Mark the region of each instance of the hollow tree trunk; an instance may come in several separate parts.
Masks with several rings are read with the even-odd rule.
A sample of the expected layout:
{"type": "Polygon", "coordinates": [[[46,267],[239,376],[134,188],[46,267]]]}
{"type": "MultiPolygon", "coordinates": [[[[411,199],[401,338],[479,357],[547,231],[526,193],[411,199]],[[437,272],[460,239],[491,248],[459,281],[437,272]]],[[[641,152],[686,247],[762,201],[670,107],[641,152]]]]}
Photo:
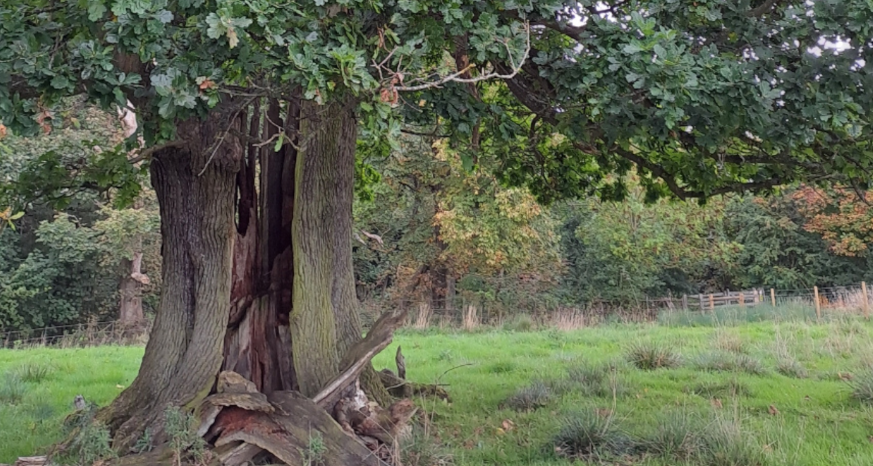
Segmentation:
{"type": "MultiPolygon", "coordinates": [[[[138,377],[100,417],[115,434],[114,446],[125,453],[146,427],[160,433],[163,412],[168,405],[191,407],[212,391],[219,370],[233,370],[253,382],[259,391],[297,390],[311,397],[339,373],[342,356],[362,338],[351,258],[351,217],[354,183],[354,154],[356,142],[355,102],[351,99],[322,106],[294,99],[285,103],[285,133],[297,141],[276,153],[271,145],[243,148],[233,136],[214,146],[232,118],[235,131],[248,131],[253,140],[271,138],[282,115],[278,101],[269,102],[264,116],[259,110],[252,111],[246,125],[232,106],[202,122],[185,122],[178,130],[189,146],[159,151],[152,162],[152,178],[161,208],[164,286],[160,306],[138,377]],[[213,158],[203,171],[208,156],[213,158]]],[[[369,365],[360,380],[373,399],[384,402],[389,398],[376,372],[369,365]]]]}
{"type": "MultiPolygon", "coordinates": [[[[267,394],[280,390],[291,390],[297,388],[293,365],[289,323],[292,281],[291,220],[293,212],[294,178],[296,151],[292,145],[286,145],[277,153],[270,144],[259,149],[251,144],[247,151],[247,158],[238,175],[238,233],[234,256],[234,271],[231,309],[222,370],[231,370],[254,382],[260,392],[267,394]],[[256,164],[260,166],[259,187],[255,190],[256,164]]],[[[281,122],[279,101],[269,102],[266,120],[262,122],[259,107],[254,109],[249,127],[253,139],[269,139],[278,129],[268,122],[281,122]]],[[[299,108],[297,99],[286,102],[285,133],[291,135],[296,133],[299,108]]]]}
{"type": "Polygon", "coordinates": [[[186,142],[186,146],[163,149],[154,154],[151,166],[152,183],[160,205],[163,267],[163,286],[157,315],[137,378],[113,403],[98,415],[114,433],[114,447],[125,453],[147,427],[159,433],[163,414],[167,405],[191,406],[210,392],[222,362],[224,337],[229,315],[234,234],[233,223],[235,179],[243,151],[237,139],[231,135],[219,136],[228,128],[239,130],[240,125],[232,102],[226,102],[205,120],[192,119],[178,124],[178,138],[186,142]]]}

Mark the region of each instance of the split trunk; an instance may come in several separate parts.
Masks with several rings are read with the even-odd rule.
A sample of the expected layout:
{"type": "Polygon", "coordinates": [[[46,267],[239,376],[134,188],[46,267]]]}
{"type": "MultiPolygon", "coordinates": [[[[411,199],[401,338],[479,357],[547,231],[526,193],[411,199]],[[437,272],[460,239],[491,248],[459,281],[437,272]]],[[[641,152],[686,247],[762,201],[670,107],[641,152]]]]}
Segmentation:
{"type": "MultiPolygon", "coordinates": [[[[262,394],[294,389],[310,397],[338,374],[342,357],[361,338],[351,254],[354,153],[356,138],[355,103],[350,97],[323,106],[293,98],[286,101],[269,101],[262,107],[228,100],[204,120],[189,120],[178,125],[178,136],[186,145],[156,151],[151,164],[152,182],[160,204],[162,241],[163,283],[160,305],[137,379],[120,396],[97,416],[114,432],[114,445],[122,454],[128,451],[148,428],[161,441],[162,416],[169,405],[193,408],[215,389],[215,379],[221,370],[233,371],[252,381],[262,394]],[[270,138],[280,130],[290,142],[274,152],[273,143],[258,147],[238,136],[247,133],[253,140],[270,138]]],[[[363,387],[379,402],[389,398],[376,373],[369,366],[362,376],[363,387]]]]}

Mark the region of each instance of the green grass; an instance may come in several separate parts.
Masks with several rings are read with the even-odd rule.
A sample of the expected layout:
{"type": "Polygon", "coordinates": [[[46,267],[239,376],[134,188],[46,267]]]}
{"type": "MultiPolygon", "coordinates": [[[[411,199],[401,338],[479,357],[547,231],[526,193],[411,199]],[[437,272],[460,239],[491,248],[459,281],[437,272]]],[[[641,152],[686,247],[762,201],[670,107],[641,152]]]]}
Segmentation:
{"type": "MultiPolygon", "coordinates": [[[[615,324],[569,332],[545,330],[531,332],[484,330],[471,335],[463,332],[403,331],[375,361],[376,368],[392,367],[396,345],[402,345],[410,380],[445,383],[454,403],[430,399],[418,400],[420,407],[434,422],[428,426],[449,449],[439,454],[425,439],[408,455],[448,455],[456,465],[571,465],[564,450],[556,450],[557,442],[579,439],[579,456],[593,464],[709,466],[752,464],[806,466],[822,465],[867,466],[873,463],[873,405],[866,402],[873,324],[861,320],[800,318],[758,321],[734,322],[727,326],[615,324]],[[679,367],[641,370],[626,361],[629,349],[637,342],[656,342],[679,354],[687,362],[679,367]],[[548,387],[549,395],[534,409],[515,409],[505,402],[527,387],[548,387]],[[701,367],[697,363],[715,352],[727,362],[726,371],[701,367]],[[802,379],[783,367],[786,354],[807,372],[802,379]],[[585,439],[598,443],[586,456],[585,439]],[[613,462],[613,455],[633,462],[613,462]]],[[[0,376],[15,373],[27,389],[17,404],[0,403],[0,463],[13,463],[16,456],[37,454],[61,436],[60,422],[70,411],[76,393],[100,405],[110,402],[135,376],[143,348],[102,347],[93,349],[0,351],[0,376]],[[21,378],[24,364],[51,368],[31,382],[21,378]]]]}

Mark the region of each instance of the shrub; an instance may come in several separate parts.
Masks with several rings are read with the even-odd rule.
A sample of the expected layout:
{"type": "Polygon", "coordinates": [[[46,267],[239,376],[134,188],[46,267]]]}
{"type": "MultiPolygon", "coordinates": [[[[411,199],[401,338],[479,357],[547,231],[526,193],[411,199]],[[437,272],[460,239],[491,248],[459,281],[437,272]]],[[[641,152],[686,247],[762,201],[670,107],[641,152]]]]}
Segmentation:
{"type": "Polygon", "coordinates": [[[606,454],[614,454],[630,448],[630,440],[617,429],[612,416],[601,416],[593,411],[582,411],[571,415],[566,418],[560,431],[553,439],[555,450],[559,455],[574,458],[582,459],[599,456],[606,454]]]}
{"type": "Polygon", "coordinates": [[[710,352],[697,357],[696,366],[702,370],[720,372],[745,372],[756,375],[762,375],[767,373],[766,369],[761,362],[751,356],[739,354],[735,354],[723,352],[710,352]]]}
{"type": "Polygon", "coordinates": [[[657,425],[649,437],[643,440],[642,445],[647,452],[664,457],[688,459],[701,449],[701,440],[699,435],[700,429],[699,423],[695,422],[690,414],[682,411],[670,411],[659,417],[657,425]]]}
{"type": "Polygon", "coordinates": [[[873,369],[872,369],[854,378],[851,383],[853,389],[852,394],[853,398],[865,404],[873,404],[873,369]]]}
{"type": "Polygon", "coordinates": [[[546,406],[551,399],[551,392],[547,386],[539,381],[529,386],[519,390],[504,401],[503,406],[518,411],[531,411],[546,406]]]}
{"type": "Polygon", "coordinates": [[[178,463],[184,459],[190,456],[199,462],[203,462],[205,451],[205,441],[196,433],[196,420],[192,414],[183,411],[179,408],[170,406],[165,412],[165,430],[169,440],[170,447],[178,463]]]}
{"type": "Polygon", "coordinates": [[[653,370],[661,368],[675,368],[681,365],[681,357],[668,346],[652,343],[639,343],[631,346],[628,350],[626,356],[627,361],[640,369],[647,370],[653,370]]]}
{"type": "Polygon", "coordinates": [[[0,402],[7,404],[17,404],[23,399],[28,390],[26,385],[20,376],[16,373],[13,372],[4,374],[3,379],[0,383],[0,402]]]}
{"type": "Polygon", "coordinates": [[[92,407],[77,412],[67,418],[64,423],[64,427],[72,436],[68,445],[57,461],[62,464],[91,465],[116,456],[115,452],[111,447],[111,437],[108,427],[99,421],[93,420],[96,410],[92,407]]]}

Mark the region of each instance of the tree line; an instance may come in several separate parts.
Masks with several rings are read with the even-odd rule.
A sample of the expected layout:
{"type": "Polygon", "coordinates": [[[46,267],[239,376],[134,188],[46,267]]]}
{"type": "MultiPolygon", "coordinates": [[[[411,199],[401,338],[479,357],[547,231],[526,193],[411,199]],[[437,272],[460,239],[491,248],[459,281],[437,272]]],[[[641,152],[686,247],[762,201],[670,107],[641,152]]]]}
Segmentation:
{"type": "MultiPolygon", "coordinates": [[[[871,211],[856,191],[794,184],[769,197],[726,195],[710,199],[704,204],[666,199],[648,200],[638,180],[631,179],[628,195],[622,202],[590,198],[542,204],[525,188],[505,187],[485,160],[474,171],[464,167],[462,157],[438,137],[406,136],[400,149],[368,164],[368,175],[358,172],[352,243],[357,298],[378,308],[425,303],[447,312],[469,302],[506,315],[516,312],[545,312],[558,306],[582,306],[601,301],[635,304],[652,297],[760,287],[791,290],[855,284],[870,277],[871,211]]],[[[137,197],[135,206],[120,207],[112,202],[113,194],[84,189],[58,201],[37,198],[29,211],[0,233],[0,327],[5,331],[25,331],[47,327],[113,320],[135,324],[153,316],[158,304],[161,277],[159,215],[153,189],[146,187],[137,197]],[[140,264],[131,277],[134,260],[140,264]]],[[[0,164],[8,181],[28,176],[47,151],[55,151],[71,162],[84,145],[108,145],[124,131],[117,117],[72,100],[67,110],[66,121],[49,135],[32,138],[6,138],[0,146],[0,164]]]]}

